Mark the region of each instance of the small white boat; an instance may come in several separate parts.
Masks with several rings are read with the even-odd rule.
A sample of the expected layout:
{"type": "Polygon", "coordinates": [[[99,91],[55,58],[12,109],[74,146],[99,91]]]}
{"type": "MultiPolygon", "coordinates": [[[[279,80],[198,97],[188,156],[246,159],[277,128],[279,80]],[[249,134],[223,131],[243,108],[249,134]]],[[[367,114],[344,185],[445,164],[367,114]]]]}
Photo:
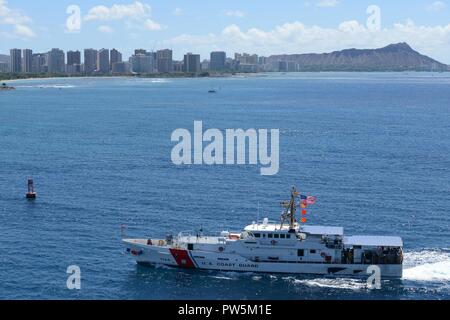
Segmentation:
{"type": "Polygon", "coordinates": [[[284,209],[280,222],[271,222],[267,218],[260,222],[253,223],[240,232],[232,232],[224,231],[217,235],[205,235],[200,232],[196,234],[181,233],[176,237],[169,235],[164,239],[123,239],[126,250],[141,265],[165,265],[183,268],[225,271],[234,271],[268,273],[327,275],[359,277],[368,276],[368,268],[374,265],[379,266],[382,278],[401,278],[403,263],[403,243],[401,237],[383,236],[344,236],[343,227],[315,226],[307,226],[305,217],[297,222],[295,215],[298,206],[302,206],[302,215],[308,205],[315,203],[315,197],[303,197],[293,187],[290,201],[281,202],[284,209]]]}

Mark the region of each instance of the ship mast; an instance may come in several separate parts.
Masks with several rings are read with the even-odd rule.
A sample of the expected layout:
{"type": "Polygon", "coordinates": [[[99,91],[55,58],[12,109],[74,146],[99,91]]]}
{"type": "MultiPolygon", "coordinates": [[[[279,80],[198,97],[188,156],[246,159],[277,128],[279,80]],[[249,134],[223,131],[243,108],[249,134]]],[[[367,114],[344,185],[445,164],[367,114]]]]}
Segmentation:
{"type": "Polygon", "coordinates": [[[281,220],[281,224],[280,228],[282,228],[285,223],[289,222],[290,230],[295,230],[295,226],[296,220],[295,221],[296,205],[296,200],[299,196],[299,192],[297,192],[295,187],[292,187],[291,193],[291,197],[290,201],[285,201],[281,202],[281,206],[286,210],[282,213],[281,220]]]}

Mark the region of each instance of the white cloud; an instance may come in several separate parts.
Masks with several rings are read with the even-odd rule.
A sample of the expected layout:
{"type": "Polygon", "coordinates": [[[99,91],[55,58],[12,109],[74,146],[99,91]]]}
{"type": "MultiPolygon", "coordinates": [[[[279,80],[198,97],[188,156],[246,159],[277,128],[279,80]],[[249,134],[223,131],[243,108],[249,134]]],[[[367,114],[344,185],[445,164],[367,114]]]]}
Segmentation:
{"type": "Polygon", "coordinates": [[[12,28],[10,32],[2,32],[3,35],[18,37],[23,39],[28,38],[35,37],[36,35],[29,25],[31,22],[31,18],[30,18],[18,10],[12,9],[8,6],[8,2],[5,0],[0,0],[0,25],[8,25],[12,28]]]}
{"type": "Polygon", "coordinates": [[[434,12],[440,12],[445,10],[446,8],[446,3],[442,1],[436,1],[434,2],[428,6],[427,7],[427,11],[434,12]]]}
{"type": "MultiPolygon", "coordinates": [[[[91,8],[88,13],[84,18],[85,21],[124,21],[126,28],[129,29],[151,31],[158,31],[164,29],[161,25],[153,20],[151,17],[152,10],[150,5],[137,1],[130,4],[115,4],[110,7],[107,7],[102,5],[91,8]]],[[[102,28],[104,33],[110,31],[102,25],[98,29],[102,28]]]]}
{"type": "Polygon", "coordinates": [[[102,25],[98,27],[98,31],[102,33],[113,33],[114,31],[110,26],[104,25],[102,25]]]}
{"type": "Polygon", "coordinates": [[[378,48],[392,43],[405,42],[409,43],[412,47],[421,52],[449,64],[450,40],[450,25],[425,26],[417,25],[411,20],[393,25],[377,31],[371,31],[364,25],[354,20],[343,22],[335,28],[327,28],[315,25],[308,26],[298,21],[277,26],[270,30],[264,30],[256,28],[245,30],[234,24],[223,29],[221,33],[196,36],[196,35],[183,34],[170,40],[169,43],[190,50],[205,52],[212,48],[221,47],[226,48],[230,52],[253,52],[265,55],[284,53],[296,53],[327,52],[349,48],[378,48]]]}
{"type": "Polygon", "coordinates": [[[357,21],[356,20],[353,20],[349,21],[345,21],[340,24],[338,28],[338,30],[344,33],[356,33],[360,32],[362,33],[366,31],[366,27],[362,25],[357,21]]]}
{"type": "Polygon", "coordinates": [[[184,15],[182,14],[184,13],[183,10],[181,8],[175,8],[173,12],[173,15],[178,16],[184,15]]]}
{"type": "Polygon", "coordinates": [[[14,26],[14,32],[16,36],[27,38],[31,38],[36,36],[35,32],[29,27],[25,25],[21,25],[19,24],[14,26]]]}
{"type": "Polygon", "coordinates": [[[317,4],[315,4],[319,7],[336,7],[339,3],[339,1],[337,0],[318,0],[317,4]]]}
{"type": "Polygon", "coordinates": [[[155,31],[162,30],[162,26],[159,24],[155,22],[149,18],[150,19],[146,19],[144,23],[144,28],[151,31],[155,31]]]}
{"type": "Polygon", "coordinates": [[[228,10],[230,11],[226,11],[225,14],[227,16],[239,18],[241,18],[245,17],[246,14],[243,12],[239,10],[228,10]]]}
{"type": "Polygon", "coordinates": [[[115,4],[109,8],[102,5],[91,8],[85,18],[86,21],[91,21],[98,20],[103,21],[116,20],[120,20],[128,18],[135,19],[144,18],[151,15],[151,7],[138,1],[137,1],[131,4],[115,4]]]}

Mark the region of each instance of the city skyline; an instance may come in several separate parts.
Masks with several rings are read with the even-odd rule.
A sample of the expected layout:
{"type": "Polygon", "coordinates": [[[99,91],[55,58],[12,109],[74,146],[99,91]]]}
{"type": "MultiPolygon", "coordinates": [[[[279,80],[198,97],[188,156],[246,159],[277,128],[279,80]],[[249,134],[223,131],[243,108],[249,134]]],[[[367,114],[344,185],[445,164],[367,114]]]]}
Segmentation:
{"type": "Polygon", "coordinates": [[[190,52],[184,53],[182,61],[173,59],[173,51],[169,49],[164,49],[152,51],[138,47],[128,59],[124,59],[122,53],[116,49],[103,48],[98,50],[91,48],[83,49],[83,61],[80,50],[70,50],[66,52],[58,48],[53,48],[49,51],[44,53],[34,53],[32,49],[10,49],[10,55],[0,55],[0,73],[25,74],[48,74],[52,75],[63,74],[73,75],[142,74],[163,74],[182,73],[186,75],[192,75],[242,72],[247,73],[270,72],[332,71],[434,71],[450,71],[450,65],[443,64],[416,51],[405,42],[388,45],[382,48],[358,50],[350,49],[324,54],[305,54],[260,56],[256,54],[241,52],[230,56],[224,51],[213,51],[209,53],[209,57],[203,57],[199,54],[190,52]]]}
{"type": "Polygon", "coordinates": [[[210,70],[210,60],[213,62],[211,71],[219,72],[230,71],[239,71],[239,62],[244,66],[251,63],[255,66],[249,69],[256,69],[256,65],[260,62],[257,55],[241,54],[235,54],[235,59],[227,58],[226,52],[210,52],[210,59],[206,58],[202,62],[200,54],[185,53],[183,59],[179,61],[173,59],[173,51],[169,49],[163,49],[155,51],[151,51],[141,48],[135,49],[133,54],[127,59],[123,59],[123,54],[115,48],[111,49],[104,48],[100,49],[87,48],[82,50],[73,50],[65,51],[58,48],[53,48],[47,52],[36,53],[31,49],[12,48],[9,55],[0,56],[0,73],[27,74],[54,74],[91,75],[95,74],[104,75],[108,74],[153,73],[162,73],[166,74],[180,72],[197,74],[210,70]],[[256,57],[256,59],[246,61],[248,57],[256,57]]]}
{"type": "Polygon", "coordinates": [[[173,1],[140,1],[126,0],[93,2],[85,0],[76,2],[81,17],[79,29],[68,30],[67,24],[77,27],[76,21],[69,19],[75,11],[67,9],[74,3],[67,1],[30,3],[22,0],[0,0],[0,54],[8,54],[10,48],[35,48],[35,52],[44,52],[56,44],[68,51],[83,47],[108,48],[116,47],[124,56],[131,56],[133,48],[147,48],[151,51],[168,48],[174,51],[173,59],[183,60],[183,53],[194,52],[206,57],[211,51],[249,52],[267,56],[272,54],[289,53],[329,52],[349,48],[379,48],[391,43],[406,42],[421,52],[445,63],[450,64],[450,10],[448,1],[420,0],[404,1],[367,1],[321,0],[270,2],[259,5],[253,1],[244,2],[232,0],[220,3],[181,0],[173,1]],[[373,28],[367,23],[379,21],[379,26],[373,28]]]}

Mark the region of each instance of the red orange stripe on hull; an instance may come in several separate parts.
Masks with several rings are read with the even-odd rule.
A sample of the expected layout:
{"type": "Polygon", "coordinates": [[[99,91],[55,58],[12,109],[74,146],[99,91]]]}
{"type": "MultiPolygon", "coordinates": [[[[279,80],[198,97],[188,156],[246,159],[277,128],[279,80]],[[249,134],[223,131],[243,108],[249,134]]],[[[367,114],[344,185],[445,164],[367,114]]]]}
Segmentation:
{"type": "Polygon", "coordinates": [[[192,269],[197,268],[189,255],[189,254],[187,250],[177,249],[172,249],[174,248],[170,249],[170,252],[174,258],[177,263],[179,267],[190,269],[192,269]]]}

